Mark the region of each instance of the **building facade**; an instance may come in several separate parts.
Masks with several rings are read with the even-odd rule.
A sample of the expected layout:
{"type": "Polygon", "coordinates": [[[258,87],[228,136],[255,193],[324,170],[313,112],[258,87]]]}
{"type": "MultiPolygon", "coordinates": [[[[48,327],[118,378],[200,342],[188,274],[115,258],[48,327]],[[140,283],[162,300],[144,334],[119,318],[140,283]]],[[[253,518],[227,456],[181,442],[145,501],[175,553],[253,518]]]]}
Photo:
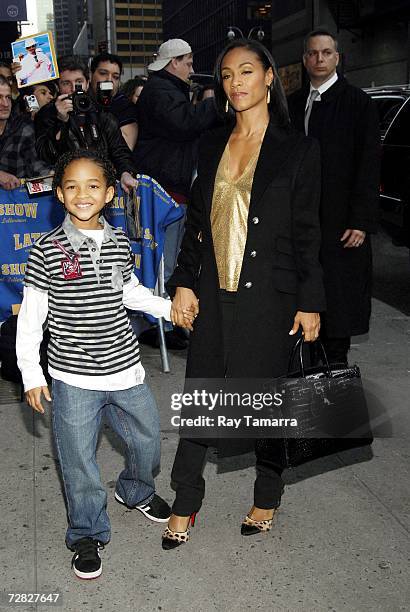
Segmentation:
{"type": "Polygon", "coordinates": [[[38,31],[51,31],[53,36],[54,41],[56,40],[55,27],[53,0],[36,0],[37,16],[37,23],[38,31]]]}
{"type": "Polygon", "coordinates": [[[152,61],[162,41],[162,2],[155,0],[143,0],[137,1],[130,0],[119,2],[115,1],[110,3],[110,13],[108,21],[108,45],[113,53],[117,54],[122,59],[124,66],[124,80],[133,76],[144,73],[146,65],[152,61]]]}
{"type": "Polygon", "coordinates": [[[53,0],[55,37],[57,57],[73,54],[73,47],[88,17],[88,5],[87,0],[53,0]]]}
{"type": "Polygon", "coordinates": [[[263,41],[267,48],[271,49],[271,2],[252,0],[201,0],[163,0],[163,22],[164,40],[171,38],[182,38],[190,44],[195,54],[194,67],[196,72],[211,72],[218,55],[228,41],[227,34],[230,28],[240,37],[239,28],[245,37],[254,27],[254,36],[259,27],[263,29],[265,36],[263,41]]]}

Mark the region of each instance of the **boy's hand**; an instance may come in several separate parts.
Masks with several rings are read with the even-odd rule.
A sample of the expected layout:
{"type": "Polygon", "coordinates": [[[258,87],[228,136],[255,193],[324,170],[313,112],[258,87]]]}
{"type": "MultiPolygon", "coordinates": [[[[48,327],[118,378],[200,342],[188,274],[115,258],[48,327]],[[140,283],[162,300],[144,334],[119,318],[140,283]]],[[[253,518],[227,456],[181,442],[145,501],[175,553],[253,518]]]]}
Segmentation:
{"type": "Polygon", "coordinates": [[[199,302],[195,294],[191,289],[182,287],[177,287],[174,299],[172,305],[172,309],[173,317],[172,322],[175,324],[193,331],[192,324],[199,312],[199,302]]]}
{"type": "Polygon", "coordinates": [[[47,401],[51,401],[51,396],[49,390],[47,386],[41,386],[29,390],[25,393],[27,404],[33,408],[36,411],[44,414],[44,410],[43,406],[41,400],[42,393],[47,401]]]}
{"type": "Polygon", "coordinates": [[[171,322],[175,325],[185,328],[190,329],[188,330],[193,331],[192,325],[194,321],[195,317],[194,313],[189,309],[183,310],[183,320],[178,314],[176,309],[173,304],[171,307],[171,322]]]}

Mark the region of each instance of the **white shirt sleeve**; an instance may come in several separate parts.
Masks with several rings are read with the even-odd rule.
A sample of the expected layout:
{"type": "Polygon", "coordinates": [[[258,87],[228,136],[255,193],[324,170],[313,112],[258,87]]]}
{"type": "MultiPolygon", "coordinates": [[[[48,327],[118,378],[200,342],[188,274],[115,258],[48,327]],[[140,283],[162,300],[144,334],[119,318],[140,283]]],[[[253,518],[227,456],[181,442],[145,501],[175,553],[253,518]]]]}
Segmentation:
{"type": "Polygon", "coordinates": [[[131,274],[131,281],[124,285],[123,290],[123,302],[125,307],[130,309],[144,312],[157,318],[162,317],[169,321],[171,320],[170,314],[171,308],[171,301],[158,296],[154,296],[148,288],[140,284],[135,274],[131,274]]]}
{"type": "Polygon", "coordinates": [[[25,80],[31,77],[35,69],[36,63],[33,56],[31,54],[27,54],[22,59],[20,63],[22,68],[16,74],[17,77],[22,80],[25,80]]]}
{"type": "Polygon", "coordinates": [[[25,391],[29,390],[33,388],[47,385],[40,363],[40,346],[43,336],[43,325],[47,317],[48,311],[48,294],[37,290],[32,287],[24,287],[23,301],[18,316],[17,325],[16,348],[17,360],[18,366],[22,374],[23,382],[25,391]]]}

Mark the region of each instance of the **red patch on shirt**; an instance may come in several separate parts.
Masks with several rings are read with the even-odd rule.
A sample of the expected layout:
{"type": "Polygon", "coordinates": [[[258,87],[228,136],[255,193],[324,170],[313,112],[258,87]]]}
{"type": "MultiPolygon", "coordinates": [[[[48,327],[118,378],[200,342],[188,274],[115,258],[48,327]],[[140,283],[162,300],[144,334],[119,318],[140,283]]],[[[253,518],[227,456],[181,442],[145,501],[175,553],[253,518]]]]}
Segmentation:
{"type": "Polygon", "coordinates": [[[53,245],[55,246],[66,255],[66,259],[61,262],[63,276],[65,280],[71,280],[83,277],[82,276],[82,272],[79,261],[79,257],[78,253],[70,254],[66,248],[57,240],[53,240],[53,245]]]}
{"type": "Polygon", "coordinates": [[[83,277],[82,274],[81,268],[79,263],[79,259],[77,255],[74,255],[74,257],[70,259],[63,260],[61,264],[62,270],[63,275],[65,280],[71,280],[83,277]]]}

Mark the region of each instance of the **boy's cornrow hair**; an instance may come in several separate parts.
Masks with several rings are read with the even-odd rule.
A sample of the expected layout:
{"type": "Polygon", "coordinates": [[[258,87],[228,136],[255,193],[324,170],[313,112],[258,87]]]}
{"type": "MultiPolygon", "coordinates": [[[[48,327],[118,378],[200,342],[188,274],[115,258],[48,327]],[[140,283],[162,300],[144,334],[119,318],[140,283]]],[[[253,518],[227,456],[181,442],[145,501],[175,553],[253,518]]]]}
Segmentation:
{"type": "Polygon", "coordinates": [[[87,159],[96,163],[100,166],[102,170],[107,183],[107,187],[112,186],[115,188],[116,182],[116,174],[115,169],[111,161],[106,157],[97,151],[79,149],[74,151],[66,153],[60,157],[55,167],[55,171],[52,185],[55,196],[57,196],[57,187],[62,187],[62,181],[65,170],[69,164],[73,161],[81,159],[87,159]]]}

